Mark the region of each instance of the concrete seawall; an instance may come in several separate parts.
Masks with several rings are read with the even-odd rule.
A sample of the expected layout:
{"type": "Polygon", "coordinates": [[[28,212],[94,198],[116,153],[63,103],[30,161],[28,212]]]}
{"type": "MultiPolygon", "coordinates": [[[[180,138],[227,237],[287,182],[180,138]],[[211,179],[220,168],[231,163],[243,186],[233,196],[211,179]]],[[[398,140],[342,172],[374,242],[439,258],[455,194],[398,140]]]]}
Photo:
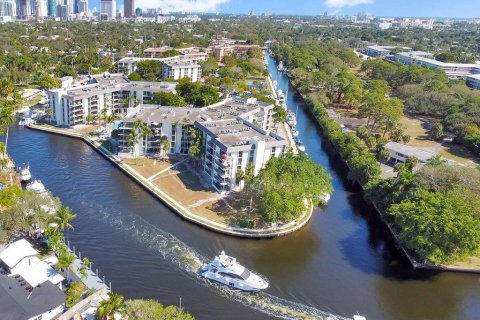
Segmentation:
{"type": "Polygon", "coordinates": [[[183,219],[207,229],[223,234],[240,238],[260,239],[271,238],[288,235],[302,228],[310,219],[313,213],[313,205],[309,205],[308,209],[302,215],[298,220],[277,228],[253,229],[235,227],[208,219],[193,213],[152,183],[142,176],[135,170],[123,162],[124,161],[106,149],[97,142],[93,140],[86,135],[61,129],[32,124],[27,126],[30,129],[51,133],[82,140],[126,174],[146,190],[162,202],[174,212],[183,219]]]}

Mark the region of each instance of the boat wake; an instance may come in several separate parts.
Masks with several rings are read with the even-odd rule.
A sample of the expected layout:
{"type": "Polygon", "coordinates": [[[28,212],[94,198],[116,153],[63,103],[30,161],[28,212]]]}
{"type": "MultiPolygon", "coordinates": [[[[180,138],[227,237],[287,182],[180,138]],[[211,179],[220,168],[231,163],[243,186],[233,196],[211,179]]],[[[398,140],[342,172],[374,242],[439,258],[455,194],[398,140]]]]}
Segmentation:
{"type": "Polygon", "coordinates": [[[209,260],[171,234],[162,230],[139,217],[127,217],[111,216],[105,213],[105,218],[109,224],[148,248],[157,252],[167,261],[171,263],[184,272],[199,284],[207,287],[211,290],[225,298],[241,303],[246,306],[269,315],[284,319],[304,319],[343,320],[347,319],[303,304],[287,300],[262,292],[253,294],[234,290],[222,285],[210,282],[200,277],[198,271],[205,262],[206,264],[209,260]]]}

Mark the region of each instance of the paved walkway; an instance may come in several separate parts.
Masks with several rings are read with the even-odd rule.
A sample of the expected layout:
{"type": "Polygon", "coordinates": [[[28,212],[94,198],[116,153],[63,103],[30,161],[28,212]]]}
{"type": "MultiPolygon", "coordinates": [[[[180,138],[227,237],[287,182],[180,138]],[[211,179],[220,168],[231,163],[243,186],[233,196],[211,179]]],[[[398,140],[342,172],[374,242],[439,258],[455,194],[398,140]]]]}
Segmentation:
{"type": "Polygon", "coordinates": [[[151,181],[152,181],[159,176],[164,173],[175,167],[188,160],[188,158],[186,158],[168,167],[153,175],[146,180],[151,181]]]}

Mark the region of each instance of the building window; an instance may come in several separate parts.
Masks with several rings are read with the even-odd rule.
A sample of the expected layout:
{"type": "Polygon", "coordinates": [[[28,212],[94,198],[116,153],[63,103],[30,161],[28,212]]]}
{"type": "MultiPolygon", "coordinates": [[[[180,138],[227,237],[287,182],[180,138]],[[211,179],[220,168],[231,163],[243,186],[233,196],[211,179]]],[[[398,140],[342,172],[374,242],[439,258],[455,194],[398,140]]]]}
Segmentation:
{"type": "Polygon", "coordinates": [[[275,157],[276,149],[277,148],[273,147],[272,146],[271,155],[272,158],[275,157]]]}

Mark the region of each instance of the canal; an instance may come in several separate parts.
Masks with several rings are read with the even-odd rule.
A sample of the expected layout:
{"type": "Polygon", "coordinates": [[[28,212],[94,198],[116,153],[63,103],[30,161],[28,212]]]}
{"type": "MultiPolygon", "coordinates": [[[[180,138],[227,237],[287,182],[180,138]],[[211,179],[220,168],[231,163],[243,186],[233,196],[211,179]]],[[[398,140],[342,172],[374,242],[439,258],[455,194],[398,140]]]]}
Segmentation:
{"type": "Polygon", "coordinates": [[[272,315],[280,315],[285,308],[308,314],[321,314],[321,310],[344,316],[360,313],[370,319],[480,319],[480,279],[478,275],[445,273],[413,272],[397,250],[373,212],[362,200],[362,195],[346,183],[344,168],[328,153],[322,141],[321,133],[285,76],[277,73],[274,61],[269,59],[268,67],[273,79],[278,81],[280,90],[288,91],[288,107],[297,114],[300,136],[313,160],[326,168],[332,175],[335,190],[327,207],[316,211],[310,223],[300,231],[286,237],[269,240],[241,240],[212,233],[182,220],[81,141],[16,127],[11,129],[10,152],[17,164],[29,161],[34,177],[41,179],[47,187],[79,216],[73,222],[75,230],[67,235],[71,244],[95,262],[94,267],[112,283],[113,290],[129,298],[154,298],[165,304],[179,305],[181,299],[182,306],[199,319],[273,319],[272,315]],[[210,286],[195,276],[195,269],[222,250],[236,257],[245,265],[269,278],[271,285],[265,295],[245,295],[210,286]]]}

